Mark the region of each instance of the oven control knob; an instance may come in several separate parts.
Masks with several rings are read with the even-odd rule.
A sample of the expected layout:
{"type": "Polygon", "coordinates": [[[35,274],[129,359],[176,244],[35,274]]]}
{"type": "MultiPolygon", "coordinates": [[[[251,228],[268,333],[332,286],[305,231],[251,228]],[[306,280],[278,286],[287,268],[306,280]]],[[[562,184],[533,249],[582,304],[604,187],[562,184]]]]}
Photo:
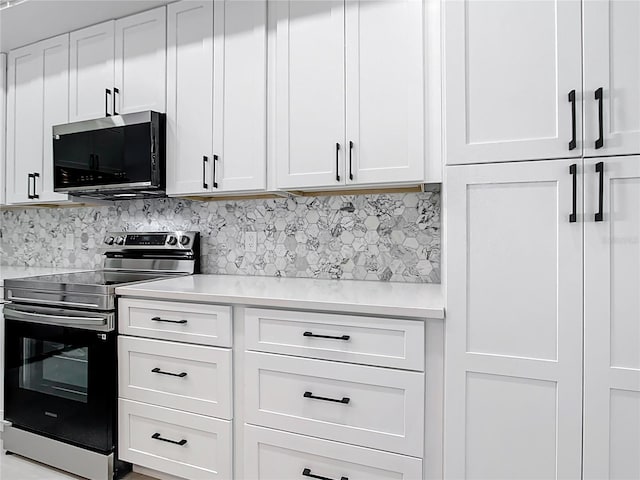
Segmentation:
{"type": "Polygon", "coordinates": [[[104,238],[104,243],[106,243],[108,245],[112,245],[114,242],[114,238],[111,236],[104,238]]]}
{"type": "Polygon", "coordinates": [[[171,235],[171,236],[168,237],[167,242],[168,244],[172,246],[177,244],[177,240],[176,237],[171,235]]]}
{"type": "Polygon", "coordinates": [[[180,244],[184,246],[188,245],[190,241],[190,238],[187,236],[181,236],[180,239],[180,244]]]}
{"type": "Polygon", "coordinates": [[[115,238],[115,243],[118,245],[123,245],[124,243],[124,238],[123,236],[119,236],[115,238]]]}

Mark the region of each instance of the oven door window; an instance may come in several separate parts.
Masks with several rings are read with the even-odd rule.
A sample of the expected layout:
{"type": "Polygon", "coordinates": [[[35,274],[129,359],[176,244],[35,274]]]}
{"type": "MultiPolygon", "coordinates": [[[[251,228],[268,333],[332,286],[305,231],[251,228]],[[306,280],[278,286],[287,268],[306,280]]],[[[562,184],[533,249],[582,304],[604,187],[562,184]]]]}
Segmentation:
{"type": "Polygon", "coordinates": [[[25,389],[82,403],[87,403],[89,366],[88,347],[77,346],[70,344],[39,340],[30,338],[24,338],[19,376],[19,387],[25,389]]]}

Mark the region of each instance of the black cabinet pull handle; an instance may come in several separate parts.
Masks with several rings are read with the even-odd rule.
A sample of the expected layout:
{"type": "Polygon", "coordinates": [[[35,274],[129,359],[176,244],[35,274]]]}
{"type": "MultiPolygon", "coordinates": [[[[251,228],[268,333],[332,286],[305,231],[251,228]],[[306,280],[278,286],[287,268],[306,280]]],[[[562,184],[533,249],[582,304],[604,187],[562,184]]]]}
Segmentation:
{"type": "Polygon", "coordinates": [[[178,374],[164,371],[157,367],[151,370],[152,373],[156,373],[164,375],[173,376],[183,378],[187,376],[187,372],[182,372],[178,374]]]}
{"type": "Polygon", "coordinates": [[[350,402],[350,398],[348,397],[344,397],[341,399],[334,399],[326,397],[315,396],[311,393],[313,392],[306,391],[302,397],[307,398],[326,401],[344,404],[349,404],[350,402]]]}
{"type": "Polygon", "coordinates": [[[572,177],[572,212],[569,217],[569,222],[574,224],[577,220],[577,164],[571,164],[569,170],[572,177]]]}
{"type": "Polygon", "coordinates": [[[154,317],[150,319],[153,321],[169,323],[184,324],[188,323],[186,319],[178,320],[173,320],[163,319],[160,317],[154,317]]]}
{"type": "Polygon", "coordinates": [[[349,179],[352,180],[354,179],[352,165],[352,153],[354,145],[352,141],[349,141],[349,179]]]}
{"type": "Polygon", "coordinates": [[[206,181],[206,163],[208,162],[208,158],[207,156],[203,156],[203,168],[202,166],[203,174],[203,187],[204,189],[208,189],[208,185],[206,181]]]}
{"type": "Polygon", "coordinates": [[[28,186],[27,193],[28,199],[32,199],[34,198],[32,194],[31,193],[31,187],[32,183],[31,181],[33,177],[33,175],[34,174],[30,173],[28,175],[28,186]]]}
{"type": "Polygon", "coordinates": [[[336,181],[338,181],[338,183],[341,179],[339,171],[339,159],[340,143],[336,143],[336,181]]]}
{"type": "Polygon", "coordinates": [[[572,139],[569,143],[569,150],[572,150],[576,148],[576,93],[574,89],[569,92],[568,99],[571,104],[572,128],[572,139]]]}
{"type": "Polygon", "coordinates": [[[111,94],[111,90],[109,89],[105,89],[105,117],[107,117],[111,116],[108,110],[109,104],[109,97],[111,94]]]}
{"type": "MultiPolygon", "coordinates": [[[[304,468],[302,474],[304,476],[320,480],[333,480],[332,478],[323,476],[316,475],[311,473],[311,470],[308,468],[304,468]]],[[[349,480],[348,477],[341,476],[340,480],[349,480]]]]}
{"type": "Polygon", "coordinates": [[[33,199],[37,199],[40,198],[38,194],[36,193],[37,191],[37,181],[36,179],[40,177],[39,173],[35,172],[37,173],[33,173],[33,193],[32,197],[33,199]]]}
{"type": "Polygon", "coordinates": [[[304,337],[311,337],[318,338],[331,339],[347,341],[351,338],[349,335],[336,336],[332,336],[315,334],[309,331],[305,331],[303,334],[304,337]]]}
{"type": "Polygon", "coordinates": [[[595,98],[598,102],[598,111],[599,137],[595,143],[595,148],[598,149],[602,148],[604,143],[603,124],[603,88],[601,87],[595,91],[595,98]]]}
{"type": "Polygon", "coordinates": [[[218,155],[213,154],[213,188],[218,188],[218,183],[216,180],[216,165],[218,161],[218,155]]]}
{"type": "Polygon", "coordinates": [[[598,200],[599,209],[595,216],[595,222],[603,222],[603,213],[604,191],[604,162],[598,162],[595,166],[595,170],[599,175],[599,202],[598,200]]]}
{"type": "Polygon", "coordinates": [[[186,439],[181,439],[180,441],[176,441],[168,439],[162,438],[159,433],[155,432],[151,437],[153,439],[173,444],[181,446],[183,446],[188,443],[186,439]]]}
{"type": "Polygon", "coordinates": [[[119,94],[119,89],[115,87],[113,89],[113,101],[112,106],[113,104],[112,112],[113,110],[113,115],[118,115],[117,111],[116,110],[116,94],[119,94]]]}

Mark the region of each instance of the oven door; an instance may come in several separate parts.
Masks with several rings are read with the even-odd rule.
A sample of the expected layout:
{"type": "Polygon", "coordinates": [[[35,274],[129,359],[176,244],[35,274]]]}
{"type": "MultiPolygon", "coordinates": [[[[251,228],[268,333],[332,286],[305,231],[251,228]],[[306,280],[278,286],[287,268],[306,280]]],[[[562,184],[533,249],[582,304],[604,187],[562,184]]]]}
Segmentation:
{"type": "Polygon", "coordinates": [[[17,427],[85,448],[105,453],[113,450],[114,440],[117,368],[116,363],[116,331],[104,331],[109,324],[113,325],[113,314],[10,305],[4,307],[5,327],[5,419],[17,427]]]}

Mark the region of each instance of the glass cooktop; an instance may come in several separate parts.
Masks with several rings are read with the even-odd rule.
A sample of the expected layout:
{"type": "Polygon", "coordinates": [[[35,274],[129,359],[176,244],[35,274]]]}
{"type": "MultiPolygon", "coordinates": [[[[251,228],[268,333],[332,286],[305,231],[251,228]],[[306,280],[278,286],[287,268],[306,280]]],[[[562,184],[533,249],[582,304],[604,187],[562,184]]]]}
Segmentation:
{"type": "Polygon", "coordinates": [[[99,270],[95,271],[78,272],[62,274],[55,274],[23,278],[19,280],[26,282],[34,282],[40,284],[77,285],[100,286],[118,286],[126,283],[149,281],[169,277],[176,274],[172,274],[153,272],[135,272],[99,270]]]}

